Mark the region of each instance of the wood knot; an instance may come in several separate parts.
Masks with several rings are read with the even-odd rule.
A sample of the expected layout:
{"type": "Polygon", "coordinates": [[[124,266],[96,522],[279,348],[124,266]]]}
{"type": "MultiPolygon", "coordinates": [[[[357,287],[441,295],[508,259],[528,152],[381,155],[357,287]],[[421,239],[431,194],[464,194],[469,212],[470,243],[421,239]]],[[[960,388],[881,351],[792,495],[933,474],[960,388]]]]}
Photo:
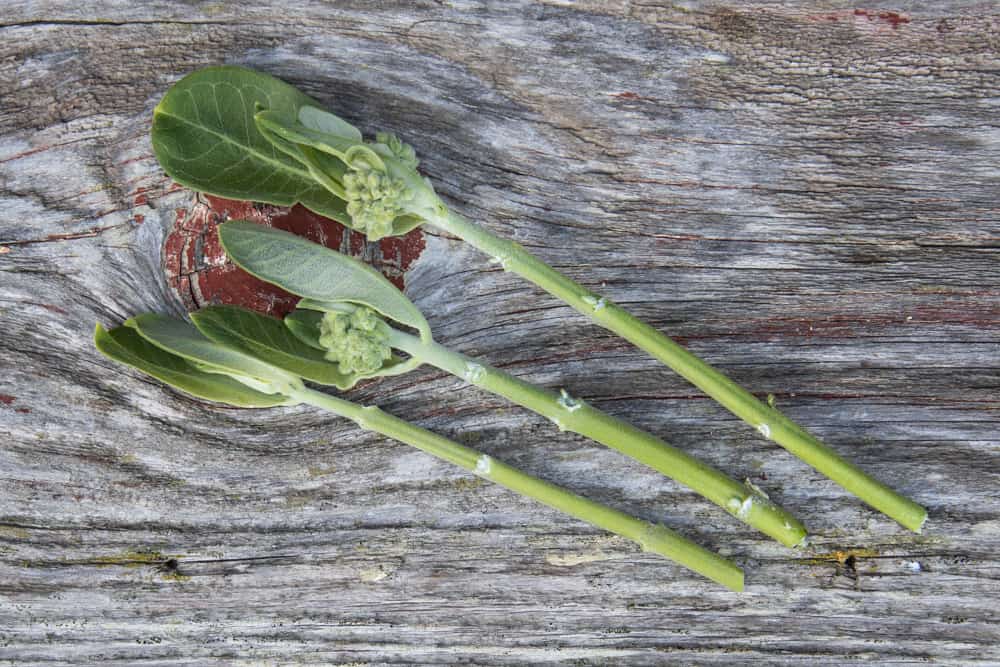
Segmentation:
{"type": "Polygon", "coordinates": [[[271,316],[282,317],[294,309],[298,298],[241,270],[228,260],[218,237],[217,226],[227,220],[244,219],[288,231],[338,251],[361,259],[378,270],[399,288],[403,289],[405,273],[425,249],[425,241],[419,228],[399,237],[389,237],[370,243],[360,234],[298,205],[290,208],[232,200],[201,194],[192,207],[178,209],[174,226],[167,236],[163,248],[163,263],[168,284],[187,309],[192,311],[208,305],[225,304],[242,306],[271,316]]]}

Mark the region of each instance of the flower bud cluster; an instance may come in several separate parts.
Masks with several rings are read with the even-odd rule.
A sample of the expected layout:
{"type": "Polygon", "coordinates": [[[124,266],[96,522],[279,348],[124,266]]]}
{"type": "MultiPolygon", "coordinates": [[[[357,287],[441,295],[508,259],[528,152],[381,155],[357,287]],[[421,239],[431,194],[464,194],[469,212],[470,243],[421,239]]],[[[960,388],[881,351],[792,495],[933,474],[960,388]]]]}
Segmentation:
{"type": "Polygon", "coordinates": [[[339,371],[344,374],[369,373],[380,369],[391,356],[391,349],[387,341],[387,333],[378,326],[380,318],[371,308],[359,307],[351,313],[337,312],[327,312],[321,321],[319,342],[327,351],[324,358],[339,363],[339,371]]]}
{"type": "Polygon", "coordinates": [[[417,168],[419,161],[412,146],[403,142],[394,134],[380,131],[376,133],[376,142],[387,146],[394,156],[398,160],[403,164],[413,169],[417,168]]]}
{"type": "Polygon", "coordinates": [[[346,173],[343,178],[347,204],[347,211],[353,220],[355,228],[365,233],[369,240],[374,241],[390,234],[392,230],[392,222],[404,212],[402,206],[413,197],[412,193],[403,181],[377,169],[367,168],[346,173]]]}

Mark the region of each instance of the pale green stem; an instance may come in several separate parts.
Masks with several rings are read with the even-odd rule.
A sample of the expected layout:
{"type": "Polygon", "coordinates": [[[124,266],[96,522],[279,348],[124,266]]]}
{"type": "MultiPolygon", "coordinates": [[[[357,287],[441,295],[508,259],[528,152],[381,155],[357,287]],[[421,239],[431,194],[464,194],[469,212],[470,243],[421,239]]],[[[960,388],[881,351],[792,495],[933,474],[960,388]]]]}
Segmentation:
{"type": "Polygon", "coordinates": [[[577,433],[601,443],[647,465],[686,486],[725,509],[734,516],[788,546],[799,546],[806,536],[806,530],[796,518],[770,501],[755,487],[741,484],[695,458],[626,422],[608,415],[565,393],[560,395],[520,380],[500,370],[454,352],[436,343],[425,343],[415,336],[390,328],[389,344],[419,360],[430,364],[548,418],[561,430],[577,433]]]}
{"type": "Polygon", "coordinates": [[[524,496],[532,498],[569,515],[638,543],[647,551],[659,554],[735,591],[743,591],[743,571],[726,559],[693,543],[663,526],[638,519],[575,494],[563,488],[534,477],[484,454],[393,416],[376,407],[362,406],[307,388],[294,391],[291,398],[352,420],[360,427],[400,441],[461,467],[524,496]]]}
{"type": "Polygon", "coordinates": [[[520,245],[501,238],[453,213],[449,212],[430,221],[434,224],[469,243],[494,258],[505,270],[518,274],[563,301],[601,326],[614,332],[662,362],[749,424],[765,437],[775,442],[870,505],[909,529],[919,533],[927,517],[926,509],[882,484],[850,463],[774,408],[758,400],[749,392],[677,343],[605,298],[587,289],[556,271],[529,253],[520,245]]]}

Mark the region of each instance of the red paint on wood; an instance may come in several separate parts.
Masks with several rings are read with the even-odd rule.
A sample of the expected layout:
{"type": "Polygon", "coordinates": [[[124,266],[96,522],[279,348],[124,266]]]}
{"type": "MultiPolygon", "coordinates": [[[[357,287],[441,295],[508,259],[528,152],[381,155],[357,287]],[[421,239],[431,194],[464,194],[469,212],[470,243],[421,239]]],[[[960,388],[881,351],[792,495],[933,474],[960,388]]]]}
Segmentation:
{"type": "Polygon", "coordinates": [[[67,311],[55,305],[45,303],[26,300],[18,302],[22,304],[39,307],[51,312],[61,315],[68,315],[67,311]]]}
{"type": "Polygon", "coordinates": [[[15,408],[16,413],[27,414],[31,412],[30,408],[23,407],[15,408]]]}
{"type": "Polygon", "coordinates": [[[402,236],[382,238],[378,243],[380,260],[380,271],[399,288],[403,290],[405,273],[411,265],[422,253],[426,245],[422,232],[418,229],[402,236]]]}
{"type": "Polygon", "coordinates": [[[812,15],[806,18],[812,21],[822,21],[837,22],[843,20],[853,20],[864,19],[873,24],[882,24],[890,26],[893,30],[898,29],[900,25],[910,23],[910,18],[897,12],[860,9],[851,10],[812,15]]]}
{"type": "Polygon", "coordinates": [[[189,310],[212,304],[234,304],[279,317],[288,313],[294,308],[298,298],[248,274],[229,262],[219,241],[216,226],[226,220],[244,219],[285,230],[339,251],[361,258],[375,266],[399,288],[403,289],[405,272],[425,248],[422,232],[415,230],[401,237],[386,238],[375,244],[367,243],[363,236],[300,206],[290,208],[236,201],[206,195],[190,212],[185,209],[178,209],[175,225],[164,244],[164,268],[170,285],[189,310]]]}
{"type": "Polygon", "coordinates": [[[0,394],[0,403],[5,405],[9,405],[13,403],[16,399],[15,397],[10,395],[4,394],[0,394]]]}
{"type": "Polygon", "coordinates": [[[910,22],[909,18],[896,12],[888,11],[872,11],[864,9],[855,9],[853,13],[856,16],[865,18],[871,21],[888,23],[893,29],[897,29],[901,24],[905,24],[910,22]]]}

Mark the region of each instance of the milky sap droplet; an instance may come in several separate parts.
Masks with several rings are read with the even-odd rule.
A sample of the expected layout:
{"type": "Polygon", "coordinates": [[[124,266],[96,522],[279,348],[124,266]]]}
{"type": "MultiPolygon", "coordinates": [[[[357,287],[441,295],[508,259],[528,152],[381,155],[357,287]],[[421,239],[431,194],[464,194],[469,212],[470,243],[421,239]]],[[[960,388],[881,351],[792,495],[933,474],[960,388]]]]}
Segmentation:
{"type": "Polygon", "coordinates": [[[560,389],[561,394],[558,400],[559,405],[563,408],[572,413],[579,409],[583,405],[582,401],[571,396],[565,389],[560,389]]]}
{"type": "Polygon", "coordinates": [[[512,257],[511,251],[504,249],[495,256],[491,257],[489,261],[493,264],[499,264],[505,271],[508,270],[512,257]]]}
{"type": "Polygon", "coordinates": [[[727,507],[740,519],[747,519],[753,506],[754,499],[753,495],[749,495],[742,500],[738,497],[732,497],[727,502],[727,507]]]}
{"type": "Polygon", "coordinates": [[[464,376],[466,380],[474,384],[482,381],[486,374],[485,368],[480,364],[472,362],[466,362],[464,376]]]}

